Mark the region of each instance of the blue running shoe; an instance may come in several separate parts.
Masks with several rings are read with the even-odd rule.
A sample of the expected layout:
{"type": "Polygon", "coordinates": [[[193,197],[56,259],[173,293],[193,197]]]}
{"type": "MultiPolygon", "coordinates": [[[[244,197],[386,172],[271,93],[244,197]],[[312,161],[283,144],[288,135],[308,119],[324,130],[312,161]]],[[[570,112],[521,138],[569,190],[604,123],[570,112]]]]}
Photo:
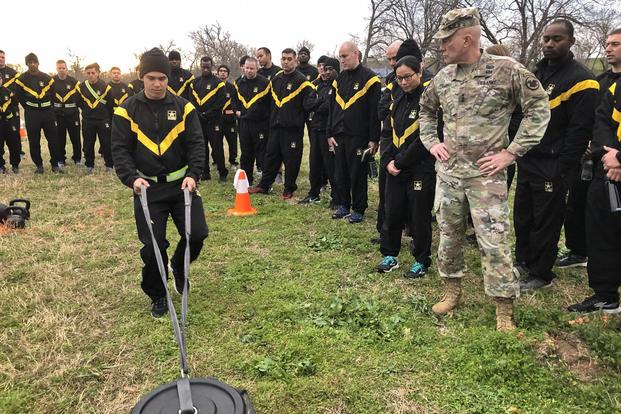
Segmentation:
{"type": "Polygon", "coordinates": [[[398,262],[396,257],[390,256],[385,256],[378,266],[377,268],[377,272],[380,273],[385,273],[390,272],[394,269],[398,268],[399,266],[398,262]]]}
{"type": "Polygon", "coordinates": [[[419,262],[415,262],[412,266],[409,271],[405,273],[405,277],[409,278],[414,279],[420,278],[426,275],[427,267],[423,264],[419,262]]]}

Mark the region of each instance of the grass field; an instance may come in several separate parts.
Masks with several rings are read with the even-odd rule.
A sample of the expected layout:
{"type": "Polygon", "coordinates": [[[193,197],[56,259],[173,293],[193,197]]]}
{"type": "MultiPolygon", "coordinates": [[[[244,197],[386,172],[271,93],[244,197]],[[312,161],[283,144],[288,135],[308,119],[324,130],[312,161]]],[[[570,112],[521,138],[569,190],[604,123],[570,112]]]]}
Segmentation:
{"type": "MultiPolygon", "coordinates": [[[[468,276],[465,285],[465,304],[451,318],[435,318],[429,309],[442,292],[435,266],[425,279],[409,282],[401,274],[412,263],[408,253],[401,253],[402,269],[385,275],[372,272],[382,257],[369,239],[375,235],[376,182],[371,184],[371,208],[361,226],[330,219],[326,196],[319,205],[303,207],[280,200],[281,187],[276,185],[274,195],[251,197],[259,215],[241,219],[224,217],[234,201],[234,187],[211,181],[201,186],[210,232],[202,254],[193,267],[188,340],[191,374],[198,377],[214,376],[230,384],[248,389],[258,413],[323,413],[327,414],[402,413],[621,413],[621,334],[614,329],[620,320],[594,315],[583,318],[566,313],[565,307],[589,294],[584,270],[559,271],[555,288],[521,296],[516,315],[519,331],[509,334],[495,333],[493,301],[484,295],[477,249],[467,245],[468,276]]],[[[131,192],[111,174],[100,171],[90,177],[71,165],[65,175],[34,176],[32,163],[26,161],[20,175],[0,176],[0,202],[20,195],[32,199],[32,217],[26,230],[0,235],[0,413],[127,413],[142,395],[178,376],[177,351],[168,317],[158,322],[149,316],[150,303],[139,287],[141,261],[134,223],[131,192]]],[[[304,197],[308,185],[304,166],[296,198],[304,197]]],[[[171,225],[170,239],[174,245],[179,238],[171,225]]]]}

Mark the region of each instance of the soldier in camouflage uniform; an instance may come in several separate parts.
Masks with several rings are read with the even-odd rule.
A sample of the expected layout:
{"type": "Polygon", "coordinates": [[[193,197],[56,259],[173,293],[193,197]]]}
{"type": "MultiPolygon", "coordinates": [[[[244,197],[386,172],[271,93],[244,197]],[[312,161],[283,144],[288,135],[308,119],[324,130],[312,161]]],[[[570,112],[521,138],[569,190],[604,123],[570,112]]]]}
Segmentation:
{"type": "Polygon", "coordinates": [[[547,95],[534,75],[511,58],[490,55],[480,50],[480,16],[476,8],[454,9],[443,17],[439,31],[434,37],[441,40],[441,51],[447,64],[433,79],[421,98],[420,137],[425,146],[438,159],[435,207],[440,230],[438,261],[439,274],[447,281],[446,294],[442,300],[432,307],[435,314],[446,314],[453,310],[461,298],[461,279],[464,275],[463,245],[468,214],[471,214],[480,250],[486,294],[496,298],[497,330],[510,330],[515,328],[512,315],[513,301],[519,294],[518,279],[514,272],[509,243],[509,226],[506,175],[505,169],[541,140],[550,117],[547,95]],[[508,138],[508,128],[512,112],[518,104],[522,106],[524,115],[519,131],[510,145],[508,138]],[[440,107],[443,111],[444,127],[444,142],[439,142],[437,135],[437,112],[440,107]]]}

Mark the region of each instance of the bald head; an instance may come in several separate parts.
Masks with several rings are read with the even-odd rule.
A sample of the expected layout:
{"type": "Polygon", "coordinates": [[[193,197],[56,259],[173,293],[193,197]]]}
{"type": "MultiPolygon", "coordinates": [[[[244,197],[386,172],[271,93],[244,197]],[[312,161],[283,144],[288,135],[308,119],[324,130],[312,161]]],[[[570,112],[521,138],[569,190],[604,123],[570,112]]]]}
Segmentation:
{"type": "Polygon", "coordinates": [[[387,47],[385,54],[386,54],[386,58],[388,62],[390,67],[393,68],[396,64],[397,60],[396,57],[399,49],[403,42],[404,41],[398,40],[396,40],[387,47]]]}
{"type": "Polygon", "coordinates": [[[350,41],[346,41],[340,46],[339,51],[339,58],[342,70],[352,70],[356,68],[360,63],[359,54],[359,48],[355,43],[350,41]]]}

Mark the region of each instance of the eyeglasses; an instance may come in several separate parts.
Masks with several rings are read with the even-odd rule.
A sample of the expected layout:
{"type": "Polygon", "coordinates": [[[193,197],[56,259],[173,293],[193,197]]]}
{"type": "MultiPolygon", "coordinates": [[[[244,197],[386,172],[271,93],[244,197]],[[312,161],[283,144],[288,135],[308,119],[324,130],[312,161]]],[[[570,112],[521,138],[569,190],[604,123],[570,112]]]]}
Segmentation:
{"type": "Polygon", "coordinates": [[[396,76],[396,80],[399,82],[408,81],[412,79],[412,77],[416,75],[416,73],[411,73],[403,76],[396,76]]]}

